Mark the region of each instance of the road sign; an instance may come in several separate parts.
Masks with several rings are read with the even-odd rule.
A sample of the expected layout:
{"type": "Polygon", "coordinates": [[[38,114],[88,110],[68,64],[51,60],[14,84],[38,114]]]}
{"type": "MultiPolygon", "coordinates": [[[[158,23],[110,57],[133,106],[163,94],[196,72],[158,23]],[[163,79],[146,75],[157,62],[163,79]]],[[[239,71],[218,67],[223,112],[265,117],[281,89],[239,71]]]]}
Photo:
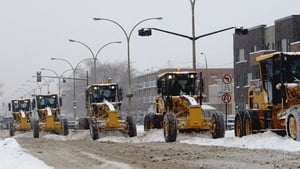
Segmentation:
{"type": "Polygon", "coordinates": [[[222,96],[222,101],[226,104],[230,102],[231,100],[231,95],[228,93],[224,93],[222,96]]]}
{"type": "Polygon", "coordinates": [[[231,84],[223,84],[222,87],[222,92],[225,93],[231,93],[231,84]]]}
{"type": "Polygon", "coordinates": [[[230,84],[232,82],[232,78],[230,74],[224,74],[222,78],[223,83],[226,84],[230,84]]]}

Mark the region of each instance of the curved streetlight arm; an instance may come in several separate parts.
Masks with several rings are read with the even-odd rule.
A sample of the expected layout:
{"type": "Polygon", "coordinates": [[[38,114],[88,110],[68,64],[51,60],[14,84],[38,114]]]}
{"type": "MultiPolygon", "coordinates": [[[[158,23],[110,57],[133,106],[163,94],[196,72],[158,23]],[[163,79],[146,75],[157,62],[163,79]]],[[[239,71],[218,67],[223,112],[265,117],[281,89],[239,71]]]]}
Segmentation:
{"type": "Polygon", "coordinates": [[[93,58],[96,58],[96,54],[95,56],[94,53],[90,47],[84,43],[83,42],[71,39],[69,39],[69,42],[75,42],[80,44],[84,46],[89,50],[92,55],[93,58]]]}
{"type": "Polygon", "coordinates": [[[107,43],[100,48],[97,52],[95,56],[96,59],[98,55],[103,48],[111,44],[116,43],[121,43],[121,41],[115,41],[107,43]]]}
{"type": "Polygon", "coordinates": [[[74,71],[78,69],[77,68],[79,65],[80,64],[85,61],[88,60],[94,59],[92,58],[86,58],[84,59],[83,59],[77,63],[74,69],[74,71]]]}
{"type": "Polygon", "coordinates": [[[120,27],[124,34],[125,34],[127,41],[127,54],[128,74],[128,93],[126,95],[128,98],[129,113],[131,110],[131,97],[134,95],[131,92],[131,77],[130,60],[130,38],[133,32],[138,25],[146,21],[154,19],[162,19],[161,17],[157,17],[155,18],[147,18],[140,21],[136,24],[134,25],[129,34],[126,31],[119,23],[113,20],[104,18],[93,18],[95,21],[102,20],[108,21],[113,23],[120,27]]]}
{"type": "Polygon", "coordinates": [[[58,77],[59,77],[58,73],[55,71],[51,69],[47,68],[42,68],[39,70],[47,70],[52,72],[58,77]]]}
{"type": "Polygon", "coordinates": [[[117,22],[113,20],[104,18],[93,18],[95,21],[102,20],[113,22],[115,24],[119,26],[125,35],[127,39],[128,42],[133,32],[138,25],[146,21],[156,19],[160,20],[163,18],[161,17],[153,17],[151,18],[147,18],[142,20],[136,24],[134,25],[129,34],[127,34],[126,30],[117,22]]]}
{"type": "Polygon", "coordinates": [[[134,25],[129,34],[129,38],[130,38],[133,32],[138,25],[146,21],[151,20],[158,19],[156,20],[160,20],[163,18],[161,17],[153,17],[151,18],[147,18],[142,20],[135,25],[134,25]]]}
{"type": "Polygon", "coordinates": [[[69,64],[71,68],[75,71],[75,70],[71,63],[67,60],[62,58],[51,58],[51,60],[60,60],[64,61],[69,64]]]}
{"type": "Polygon", "coordinates": [[[125,35],[128,41],[129,37],[125,29],[117,22],[113,20],[104,18],[92,18],[96,21],[101,20],[112,22],[117,25],[118,25],[118,28],[119,26],[125,35]]]}
{"type": "Polygon", "coordinates": [[[59,75],[59,78],[63,78],[63,75],[67,72],[72,70],[74,69],[68,69],[61,73],[60,77],[59,75]]]}

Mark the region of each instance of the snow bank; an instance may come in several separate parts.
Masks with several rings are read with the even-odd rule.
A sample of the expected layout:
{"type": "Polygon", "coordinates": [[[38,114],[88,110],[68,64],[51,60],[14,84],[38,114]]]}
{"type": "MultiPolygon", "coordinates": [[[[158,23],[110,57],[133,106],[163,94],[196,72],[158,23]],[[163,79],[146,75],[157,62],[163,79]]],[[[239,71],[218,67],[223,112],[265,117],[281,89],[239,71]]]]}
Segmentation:
{"type": "Polygon", "coordinates": [[[4,140],[0,140],[0,168],[3,169],[32,169],[36,168],[41,169],[53,169],[53,167],[48,166],[42,161],[36,158],[29,154],[25,153],[17,142],[14,138],[5,138],[4,140]]]}
{"type": "Polygon", "coordinates": [[[179,140],[180,143],[195,144],[199,145],[212,146],[237,147],[235,148],[239,148],[258,149],[271,149],[276,150],[289,151],[293,152],[300,151],[300,142],[292,140],[291,138],[287,137],[282,137],[270,131],[264,133],[260,133],[242,137],[243,138],[235,137],[234,135],[234,131],[226,131],[225,136],[225,138],[216,139],[195,137],[187,139],[181,140],[179,140]]]}
{"type": "MultiPolygon", "coordinates": [[[[300,142],[295,141],[288,137],[282,137],[270,131],[268,132],[255,134],[247,136],[240,138],[234,136],[234,131],[230,130],[225,132],[225,138],[216,139],[212,139],[210,134],[206,133],[207,134],[202,134],[192,133],[190,134],[178,133],[177,142],[181,143],[202,145],[207,146],[215,146],[234,147],[238,148],[259,149],[269,149],[294,152],[299,151],[300,153],[300,142]]],[[[163,129],[156,129],[145,132],[143,130],[143,126],[137,126],[137,137],[128,138],[113,136],[103,137],[97,140],[98,141],[124,142],[138,143],[145,142],[164,142],[163,129]]]]}

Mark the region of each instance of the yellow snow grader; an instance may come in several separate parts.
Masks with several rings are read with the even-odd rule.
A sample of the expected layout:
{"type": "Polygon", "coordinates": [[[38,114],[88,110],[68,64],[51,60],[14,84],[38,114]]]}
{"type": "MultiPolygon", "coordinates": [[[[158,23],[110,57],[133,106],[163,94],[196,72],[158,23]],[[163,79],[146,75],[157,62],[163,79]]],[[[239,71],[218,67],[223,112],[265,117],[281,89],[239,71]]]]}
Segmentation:
{"type": "Polygon", "coordinates": [[[86,98],[87,114],[85,118],[79,119],[79,129],[89,129],[92,139],[95,140],[99,138],[99,133],[105,131],[120,131],[126,135],[126,136],[133,137],[137,135],[136,126],[132,116],[127,116],[125,120],[122,119],[119,113],[121,104],[122,96],[122,91],[118,87],[118,83],[112,83],[110,78],[109,81],[98,84],[92,84],[87,87],[86,92],[86,98]]]}
{"type": "Polygon", "coordinates": [[[69,131],[68,130],[68,123],[67,119],[59,117],[60,113],[59,104],[58,94],[45,94],[43,95],[37,95],[36,98],[36,103],[37,109],[38,119],[34,119],[32,123],[33,131],[33,137],[35,138],[39,138],[40,131],[52,132],[55,133],[64,135],[68,135],[69,131]]]}
{"type": "Polygon", "coordinates": [[[30,126],[31,121],[30,119],[32,114],[31,109],[31,103],[30,99],[23,98],[19,99],[12,100],[8,107],[10,112],[12,110],[13,120],[8,121],[8,125],[9,133],[10,136],[14,136],[15,135],[15,131],[26,131],[31,130],[31,124],[30,126]]]}
{"type": "Polygon", "coordinates": [[[239,137],[269,130],[269,131],[273,131],[281,135],[287,135],[295,140],[300,140],[300,53],[290,52],[285,53],[279,52],[275,52],[266,54],[256,57],[256,61],[259,63],[260,73],[260,79],[254,80],[251,81],[251,85],[248,91],[248,99],[247,110],[238,112],[235,117],[235,135],[239,137]]]}
{"type": "MultiPolygon", "coordinates": [[[[224,119],[224,115],[220,112],[215,112],[209,117],[204,117],[202,108],[200,98],[202,98],[201,89],[203,92],[203,85],[202,80],[198,80],[199,84],[197,82],[197,73],[194,71],[182,71],[179,70],[171,72],[167,72],[159,74],[157,82],[158,93],[159,95],[155,102],[156,112],[146,114],[144,118],[144,130],[146,131],[150,129],[157,128],[163,128],[165,141],[168,142],[175,142],[177,137],[177,131],[181,132],[200,131],[210,131],[213,138],[219,138],[224,137],[225,133],[224,119]],[[196,95],[197,92],[200,95],[196,95]]],[[[200,72],[200,79],[202,79],[200,72]]]]}

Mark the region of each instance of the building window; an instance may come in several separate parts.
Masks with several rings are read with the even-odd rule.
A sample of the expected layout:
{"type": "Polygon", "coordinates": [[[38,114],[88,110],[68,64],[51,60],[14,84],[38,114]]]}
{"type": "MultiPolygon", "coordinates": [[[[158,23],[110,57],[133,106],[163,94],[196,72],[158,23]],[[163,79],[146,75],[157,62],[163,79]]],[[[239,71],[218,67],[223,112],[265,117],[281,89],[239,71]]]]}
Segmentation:
{"type": "Polygon", "coordinates": [[[240,49],[239,52],[239,61],[244,61],[245,59],[245,53],[244,49],[240,49]]]}
{"type": "Polygon", "coordinates": [[[236,77],[235,82],[236,86],[240,86],[240,77],[239,73],[236,77]]]}
{"type": "Polygon", "coordinates": [[[288,52],[288,40],[286,39],[282,39],[281,42],[281,46],[282,52],[288,52]]]}
{"type": "Polygon", "coordinates": [[[236,58],[236,63],[239,64],[237,63],[242,63],[247,62],[246,58],[245,57],[245,50],[243,49],[239,49],[239,54],[236,58]]]}
{"type": "Polygon", "coordinates": [[[248,84],[248,77],[246,72],[245,75],[244,74],[242,81],[243,79],[243,86],[247,86],[248,84]]]}
{"type": "Polygon", "coordinates": [[[259,79],[260,78],[259,75],[259,71],[255,71],[254,73],[253,71],[252,78],[253,79],[259,79]]]}

